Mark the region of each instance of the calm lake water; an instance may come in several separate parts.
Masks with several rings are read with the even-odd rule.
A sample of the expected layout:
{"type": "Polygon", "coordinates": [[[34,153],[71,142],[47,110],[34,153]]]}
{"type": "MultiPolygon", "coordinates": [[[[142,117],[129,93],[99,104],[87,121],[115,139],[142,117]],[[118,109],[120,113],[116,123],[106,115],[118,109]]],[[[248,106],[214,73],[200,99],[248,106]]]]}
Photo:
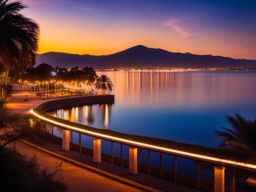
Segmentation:
{"type": "Polygon", "coordinates": [[[165,72],[161,72],[112,71],[110,72],[97,72],[100,74],[104,73],[112,79],[114,85],[115,105],[98,105],[77,107],[67,110],[60,109],[56,112],[57,116],[84,124],[106,129],[110,129],[122,132],[141,135],[167,139],[213,147],[218,147],[220,140],[216,135],[216,131],[228,126],[226,119],[227,115],[233,115],[238,113],[249,119],[256,118],[256,72],[165,72]]]}

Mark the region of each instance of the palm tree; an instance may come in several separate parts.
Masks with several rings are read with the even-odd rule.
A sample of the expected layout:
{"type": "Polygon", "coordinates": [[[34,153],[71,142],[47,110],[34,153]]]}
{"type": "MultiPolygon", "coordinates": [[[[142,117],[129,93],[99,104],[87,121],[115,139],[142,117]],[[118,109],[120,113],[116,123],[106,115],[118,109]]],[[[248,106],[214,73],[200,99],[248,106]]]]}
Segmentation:
{"type": "Polygon", "coordinates": [[[228,122],[230,123],[231,127],[232,128],[225,128],[224,131],[218,131],[217,134],[224,139],[222,145],[221,143],[221,147],[224,147],[230,149],[235,152],[243,155],[247,155],[245,156],[252,159],[252,160],[256,160],[256,144],[255,140],[256,136],[256,120],[252,121],[247,120],[239,115],[238,114],[234,117],[228,116],[228,122]]]}
{"type": "Polygon", "coordinates": [[[111,92],[113,89],[113,84],[111,80],[108,76],[104,75],[102,75],[96,79],[95,85],[94,85],[97,90],[102,90],[104,95],[107,93],[105,92],[111,92]]]}
{"type": "Polygon", "coordinates": [[[14,77],[18,74],[22,72],[27,68],[32,66],[35,60],[35,56],[38,46],[38,40],[39,28],[37,24],[29,18],[25,17],[20,13],[26,6],[22,3],[18,1],[0,0],[0,71],[8,71],[14,77]]]}

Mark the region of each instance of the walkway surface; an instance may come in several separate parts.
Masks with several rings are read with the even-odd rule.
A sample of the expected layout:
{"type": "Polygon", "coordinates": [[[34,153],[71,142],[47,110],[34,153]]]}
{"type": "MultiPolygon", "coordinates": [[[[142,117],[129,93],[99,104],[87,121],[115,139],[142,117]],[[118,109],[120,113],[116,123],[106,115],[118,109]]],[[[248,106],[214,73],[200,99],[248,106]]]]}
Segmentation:
{"type": "Polygon", "coordinates": [[[35,149],[21,142],[16,142],[16,148],[19,153],[30,159],[36,156],[36,157],[41,168],[45,168],[50,171],[54,171],[61,163],[61,172],[64,182],[67,184],[69,191],[76,192],[92,191],[113,192],[121,191],[126,192],[136,192],[141,191],[134,188],[118,182],[87,170],[66,162],[62,161],[57,158],[35,149]]]}
{"type": "MultiPolygon", "coordinates": [[[[13,87],[13,92],[9,98],[8,96],[8,100],[6,104],[7,108],[12,112],[17,113],[25,113],[29,111],[32,108],[40,104],[41,103],[46,101],[46,99],[31,93],[27,91],[24,91],[22,87],[16,84],[13,87]]],[[[48,100],[51,99],[60,98],[64,96],[61,96],[49,95],[48,100]]]]}
{"type": "MultiPolygon", "coordinates": [[[[20,153],[28,158],[32,158],[36,155],[39,163],[42,168],[46,168],[50,171],[54,170],[61,162],[63,167],[61,168],[63,180],[67,183],[68,191],[74,192],[85,191],[119,192],[126,191],[132,192],[135,191],[140,191],[140,190],[131,186],[117,181],[87,169],[82,168],[79,166],[52,155],[50,155],[26,144],[18,141],[15,146],[20,153]]],[[[145,174],[141,174],[141,172],[139,176],[132,176],[128,174],[127,168],[123,168],[119,166],[111,165],[110,163],[106,163],[96,164],[92,163],[91,157],[89,157],[74,151],[65,151],[61,150],[60,146],[53,144],[47,141],[44,147],[54,152],[59,154],[76,160],[92,167],[95,167],[104,171],[112,173],[135,182],[141,182],[145,185],[160,189],[163,191],[181,192],[190,192],[197,191],[188,187],[175,183],[166,180],[153,177],[145,174]]],[[[27,102],[24,102],[24,98],[27,98],[28,93],[23,91],[17,86],[13,95],[12,95],[9,103],[7,103],[7,107],[13,112],[18,113],[26,113],[32,108],[41,103],[45,101],[39,97],[33,96],[29,96],[27,102]]]]}
{"type": "Polygon", "coordinates": [[[140,184],[144,186],[148,186],[152,190],[156,191],[181,192],[194,192],[198,191],[187,186],[164,179],[146,174],[140,172],[138,175],[133,175],[129,174],[128,168],[122,167],[119,165],[115,165],[108,162],[94,163],[92,157],[92,156],[80,153],[76,151],[72,150],[67,151],[63,150],[60,145],[52,143],[51,141],[44,141],[36,145],[43,150],[50,151],[54,156],[58,156],[63,159],[66,159],[66,161],[74,161],[75,164],[78,163],[78,165],[85,165],[89,168],[103,174],[105,173],[116,176],[117,179],[124,178],[130,182],[136,184],[134,185],[140,184]]]}
{"type": "MultiPolygon", "coordinates": [[[[25,144],[21,142],[17,142],[15,146],[19,153],[23,155],[28,158],[32,158],[36,155],[39,163],[42,168],[46,168],[50,171],[53,171],[62,162],[62,168],[61,168],[63,180],[67,183],[68,191],[74,192],[95,191],[95,192],[100,191],[105,192],[103,191],[109,192],[124,191],[135,192],[140,190],[134,188],[105,177],[74,165],[70,163],[65,162],[55,157],[51,156],[25,144]]],[[[32,108],[45,101],[45,100],[37,96],[32,96],[27,92],[22,90],[20,87],[16,86],[14,92],[10,98],[6,105],[9,110],[16,113],[26,113],[32,108]],[[24,101],[25,98],[29,98],[27,102],[24,101]]],[[[55,96],[50,98],[56,98],[55,96]]]]}

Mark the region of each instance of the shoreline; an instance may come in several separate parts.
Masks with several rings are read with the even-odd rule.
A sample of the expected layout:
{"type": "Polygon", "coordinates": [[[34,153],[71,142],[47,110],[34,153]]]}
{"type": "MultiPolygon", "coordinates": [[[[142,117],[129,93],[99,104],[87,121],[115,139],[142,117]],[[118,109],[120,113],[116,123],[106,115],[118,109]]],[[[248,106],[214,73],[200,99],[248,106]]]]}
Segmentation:
{"type": "Polygon", "coordinates": [[[95,68],[96,71],[101,72],[106,72],[119,71],[136,72],[255,72],[256,70],[256,68],[177,68],[159,67],[155,68],[155,67],[138,68],[134,67],[136,68],[111,68],[107,69],[95,68]]]}

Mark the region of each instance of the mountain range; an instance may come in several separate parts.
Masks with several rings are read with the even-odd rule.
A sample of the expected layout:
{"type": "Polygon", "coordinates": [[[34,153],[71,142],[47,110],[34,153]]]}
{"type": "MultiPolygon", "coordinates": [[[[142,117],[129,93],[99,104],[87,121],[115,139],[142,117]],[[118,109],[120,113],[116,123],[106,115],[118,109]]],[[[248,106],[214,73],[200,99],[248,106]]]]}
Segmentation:
{"type": "Polygon", "coordinates": [[[83,55],[73,54],[57,52],[49,52],[36,55],[36,64],[46,63],[51,65],[55,67],[57,66],[64,67],[76,67],[74,66],[83,67],[88,66],[100,69],[108,69],[131,68],[221,68],[252,69],[256,69],[256,60],[239,59],[235,59],[227,57],[208,55],[199,55],[188,53],[180,53],[170,52],[162,49],[158,49],[146,47],[142,45],[138,45],[117,53],[107,55],[97,56],[87,54],[83,55]]]}

